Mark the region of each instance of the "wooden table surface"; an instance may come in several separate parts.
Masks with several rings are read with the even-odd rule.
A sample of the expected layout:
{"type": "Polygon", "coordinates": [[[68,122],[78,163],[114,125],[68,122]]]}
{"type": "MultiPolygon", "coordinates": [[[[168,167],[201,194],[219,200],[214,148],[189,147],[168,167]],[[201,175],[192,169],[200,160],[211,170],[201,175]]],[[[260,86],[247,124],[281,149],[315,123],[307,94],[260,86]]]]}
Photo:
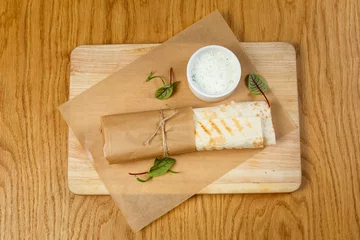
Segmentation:
{"type": "Polygon", "coordinates": [[[0,6],[0,239],[249,239],[360,239],[360,87],[359,83],[360,55],[360,4],[358,0],[337,1],[303,0],[254,0],[232,1],[223,0],[193,1],[135,0],[123,1],[1,0],[0,6]],[[69,57],[72,49],[81,44],[158,43],[166,40],[217,8],[221,12],[240,41],[286,41],[295,45],[298,57],[298,85],[299,89],[302,163],[302,187],[292,194],[217,195],[201,195],[195,196],[138,233],[133,233],[110,197],[102,196],[78,196],[70,193],[67,184],[67,126],[56,107],[67,100],[69,85],[69,57]]]}

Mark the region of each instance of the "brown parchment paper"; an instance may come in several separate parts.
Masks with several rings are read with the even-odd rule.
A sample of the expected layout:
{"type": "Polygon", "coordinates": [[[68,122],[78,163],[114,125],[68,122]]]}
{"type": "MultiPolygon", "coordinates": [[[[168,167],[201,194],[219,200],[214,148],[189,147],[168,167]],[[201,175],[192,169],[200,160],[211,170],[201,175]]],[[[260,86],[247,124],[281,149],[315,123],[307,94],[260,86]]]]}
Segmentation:
{"type": "MultiPolygon", "coordinates": [[[[160,110],[151,111],[123,114],[101,116],[101,128],[104,141],[104,155],[110,164],[119,163],[126,161],[136,160],[145,158],[160,157],[163,155],[163,142],[161,128],[148,145],[144,144],[154,133],[160,122],[160,110]]],[[[169,156],[184,153],[195,152],[195,144],[193,112],[191,107],[187,107],[172,110],[168,109],[162,110],[164,117],[170,116],[176,111],[174,116],[166,121],[165,127],[167,150],[169,156]]]]}
{"type": "MultiPolygon", "coordinates": [[[[197,99],[188,88],[186,77],[186,64],[192,54],[201,47],[212,44],[224,46],[234,52],[240,61],[242,69],[242,78],[238,87],[232,96],[222,102],[235,101],[247,101],[262,100],[262,96],[253,96],[248,94],[244,79],[248,73],[256,70],[249,60],[236,38],[218,11],[215,11],[151,51],[68,102],[60,106],[60,111],[82,145],[89,158],[93,159],[94,166],[124,216],[133,230],[140,230],[196,193],[261,150],[257,149],[228,150],[190,153],[176,156],[176,163],[173,169],[181,174],[165,174],[146,183],[137,182],[134,178],[128,175],[128,171],[146,171],[153,164],[153,159],[142,160],[110,165],[104,157],[102,149],[102,137],[100,131],[100,116],[122,113],[137,112],[162,109],[166,108],[165,103],[174,108],[212,106],[220,103],[209,104],[197,99]],[[144,82],[151,69],[158,75],[168,76],[169,67],[173,67],[176,81],[181,81],[174,95],[166,101],[161,101],[154,98],[154,91],[162,85],[160,81],[144,82]]],[[[276,135],[278,139],[297,128],[272,93],[268,91],[267,95],[272,105],[272,117],[276,135]]]]}

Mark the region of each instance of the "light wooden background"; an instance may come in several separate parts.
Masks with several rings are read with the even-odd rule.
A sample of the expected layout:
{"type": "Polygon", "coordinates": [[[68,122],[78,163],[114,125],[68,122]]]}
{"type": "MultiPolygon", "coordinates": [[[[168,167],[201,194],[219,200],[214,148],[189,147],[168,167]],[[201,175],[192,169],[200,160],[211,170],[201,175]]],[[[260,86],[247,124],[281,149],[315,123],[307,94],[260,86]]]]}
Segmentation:
{"type": "Polygon", "coordinates": [[[1,0],[0,5],[0,206],[0,239],[249,239],[360,239],[360,88],[359,84],[360,54],[360,3],[356,0],[296,0],[192,1],[136,0],[120,1],[91,0],[87,1],[43,0],[1,0]],[[161,43],[217,8],[220,10],[240,41],[288,41],[296,46],[298,55],[301,139],[303,176],[301,189],[291,194],[237,195],[207,195],[195,196],[143,230],[135,234],[129,229],[110,197],[77,196],[70,193],[67,186],[67,127],[56,107],[67,100],[69,85],[69,56],[72,49],[81,44],[140,43],[161,43]]]}

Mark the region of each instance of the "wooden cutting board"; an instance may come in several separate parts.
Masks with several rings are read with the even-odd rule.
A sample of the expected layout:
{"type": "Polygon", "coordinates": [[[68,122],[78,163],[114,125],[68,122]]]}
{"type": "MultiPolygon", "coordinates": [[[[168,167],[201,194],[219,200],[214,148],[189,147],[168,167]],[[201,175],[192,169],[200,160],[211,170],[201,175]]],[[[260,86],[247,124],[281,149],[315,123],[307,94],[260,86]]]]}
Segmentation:
{"type": "MultiPolygon", "coordinates": [[[[278,141],[276,145],[282,147],[275,149],[269,146],[260,153],[240,165],[199,192],[203,194],[230,193],[258,193],[281,192],[291,192],[297,190],[301,183],[301,165],[299,129],[292,132],[278,141]]],[[[71,52],[70,71],[70,99],[74,97],[144,54],[155,48],[159,44],[128,44],[124,45],[84,45],[76,48],[71,52]]],[[[280,42],[269,43],[239,43],[244,47],[252,62],[256,67],[258,71],[268,82],[272,90],[295,123],[299,128],[296,60],[296,52],[291,44],[280,42]]],[[[68,183],[70,191],[76,194],[87,195],[107,195],[108,191],[100,179],[91,162],[86,155],[73,133],[69,129],[68,164],[68,183]]]]}

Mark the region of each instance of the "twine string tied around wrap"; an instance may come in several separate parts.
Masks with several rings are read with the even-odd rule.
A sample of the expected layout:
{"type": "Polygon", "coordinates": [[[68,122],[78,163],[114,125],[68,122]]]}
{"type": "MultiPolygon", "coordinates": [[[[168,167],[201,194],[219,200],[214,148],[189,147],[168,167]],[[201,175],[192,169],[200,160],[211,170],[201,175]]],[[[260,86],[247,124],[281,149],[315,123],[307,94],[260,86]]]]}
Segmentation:
{"type": "Polygon", "coordinates": [[[164,117],[164,113],[163,110],[160,110],[160,121],[155,131],[149,138],[145,143],[145,145],[149,145],[152,140],[156,135],[161,128],[162,137],[163,151],[163,153],[164,157],[168,157],[168,153],[166,137],[165,128],[166,121],[170,119],[176,115],[177,113],[178,112],[174,109],[171,109],[175,111],[170,115],[166,117],[164,117]]]}

